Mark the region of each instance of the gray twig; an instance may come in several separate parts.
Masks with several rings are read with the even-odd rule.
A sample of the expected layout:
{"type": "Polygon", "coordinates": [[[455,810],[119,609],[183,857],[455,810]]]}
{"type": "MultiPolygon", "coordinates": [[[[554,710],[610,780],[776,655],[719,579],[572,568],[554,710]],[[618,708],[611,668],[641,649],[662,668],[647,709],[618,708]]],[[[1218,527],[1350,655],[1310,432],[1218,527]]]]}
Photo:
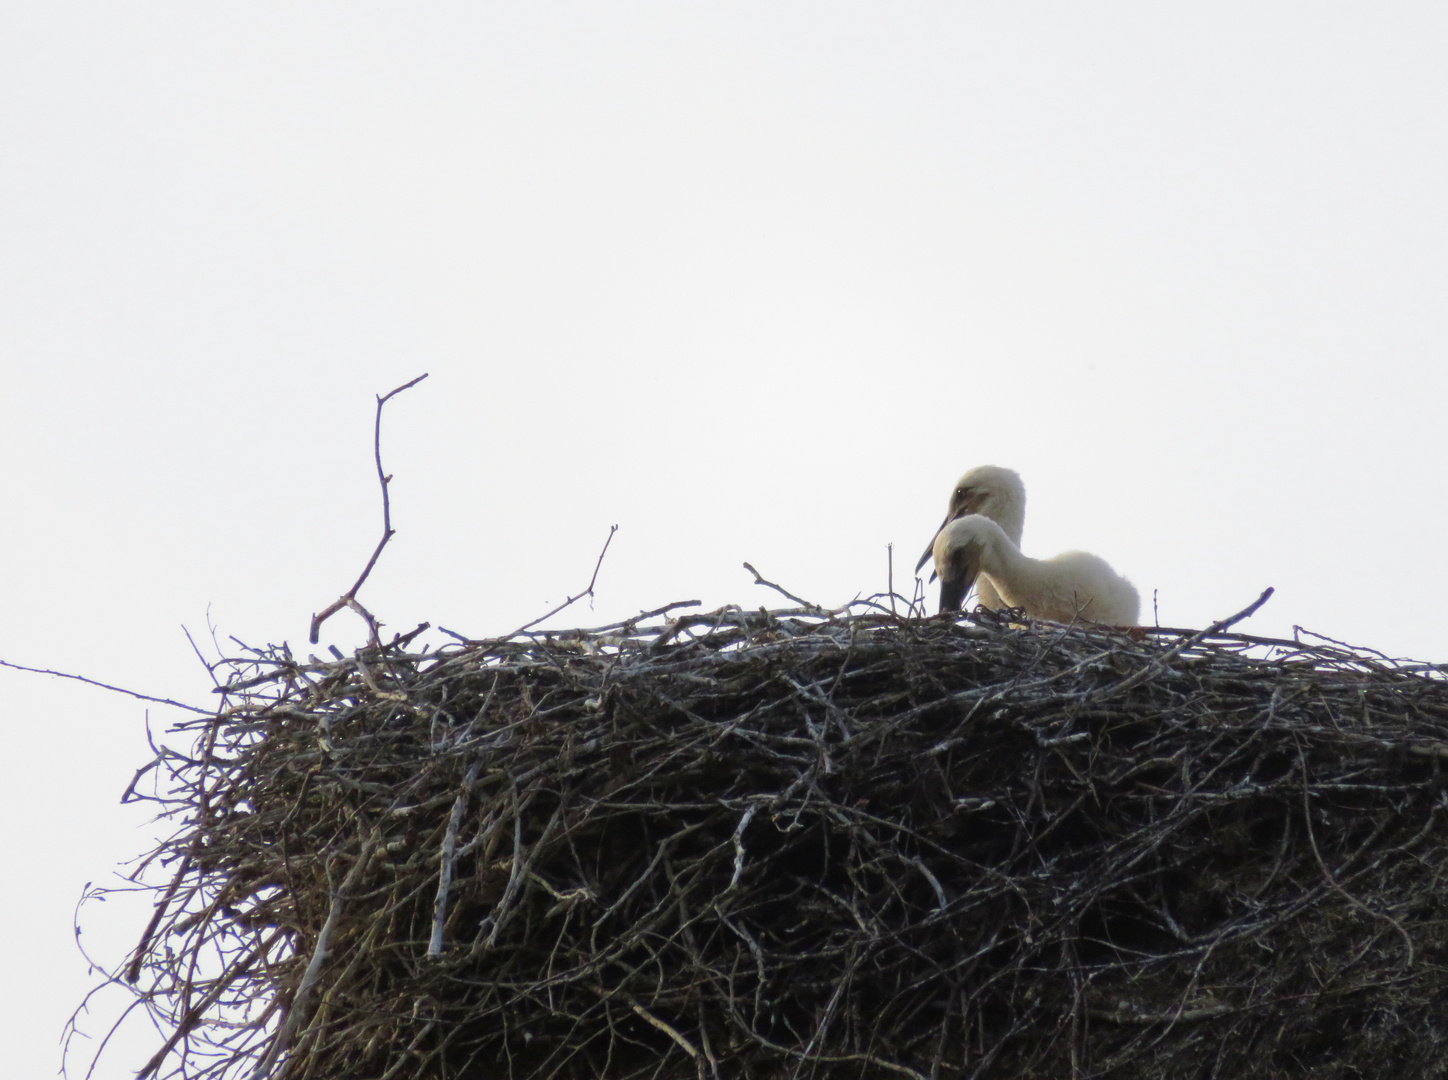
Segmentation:
{"type": "Polygon", "coordinates": [[[471,788],[476,781],[483,764],[480,758],[468,769],[452,808],[447,831],[442,846],[438,888],[434,906],[432,932],[427,952],[431,958],[441,955],[449,892],[453,871],[457,834],[468,804],[471,788]]]}
{"type": "Polygon", "coordinates": [[[610,525],[610,530],[597,560],[590,580],[586,588],[575,596],[568,597],[564,602],[545,614],[520,627],[503,639],[514,638],[559,613],[583,598],[593,596],[597,577],[603,561],[612,539],[618,528],[617,524],[610,525]]]}
{"type": "Polygon", "coordinates": [[[755,577],[755,584],[770,588],[796,603],[805,609],[814,612],[821,612],[825,610],[820,606],[796,596],[776,583],[764,579],[752,565],[746,561],[741,565],[755,577]]]}

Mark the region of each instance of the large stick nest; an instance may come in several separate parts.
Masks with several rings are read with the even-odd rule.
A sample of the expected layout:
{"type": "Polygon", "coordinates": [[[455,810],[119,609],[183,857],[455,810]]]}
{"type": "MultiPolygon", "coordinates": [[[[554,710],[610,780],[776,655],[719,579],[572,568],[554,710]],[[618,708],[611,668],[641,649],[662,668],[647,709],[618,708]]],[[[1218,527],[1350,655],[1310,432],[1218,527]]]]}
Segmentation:
{"type": "Polygon", "coordinates": [[[161,757],[170,778],[158,794],[183,827],[160,853],[159,914],[135,961],[139,989],[172,1037],[143,1075],[315,1078],[946,1077],[1439,1077],[1448,1075],[1448,814],[1448,688],[1440,672],[1331,644],[1013,623],[984,611],[962,620],[729,609],[672,619],[658,614],[601,630],[468,643],[414,653],[404,640],[332,662],[300,662],[276,648],[232,660],[219,714],[196,722],[196,750],[161,757]]]}

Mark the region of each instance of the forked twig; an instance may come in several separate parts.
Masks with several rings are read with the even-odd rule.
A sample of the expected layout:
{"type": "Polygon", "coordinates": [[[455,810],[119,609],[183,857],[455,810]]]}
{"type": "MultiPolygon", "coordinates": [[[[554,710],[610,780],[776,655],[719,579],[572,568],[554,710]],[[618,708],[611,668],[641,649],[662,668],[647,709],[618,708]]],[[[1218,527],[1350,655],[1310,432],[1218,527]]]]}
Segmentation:
{"type": "Polygon", "coordinates": [[[789,592],[781,586],[762,577],[759,573],[747,560],[741,565],[755,577],[755,584],[769,587],[809,611],[816,612],[821,612],[825,610],[820,606],[803,599],[789,592]]]}
{"type": "Polygon", "coordinates": [[[380,431],[383,406],[393,397],[427,378],[429,373],[425,373],[377,398],[374,428],[374,458],[382,494],[384,526],[382,537],[356,582],[340,597],[321,612],[313,615],[309,639],[312,644],[318,644],[321,624],[344,607],[351,608],[365,620],[369,629],[369,645],[380,646],[379,630],[381,624],[356,598],[357,593],[368,578],[382,551],[394,534],[390,521],[389,483],[392,477],[384,472],[380,451],[380,431]]]}
{"type": "Polygon", "coordinates": [[[592,575],[586,589],[574,596],[568,597],[564,602],[545,614],[518,628],[501,640],[514,637],[543,622],[564,610],[583,598],[593,596],[598,574],[607,551],[618,526],[615,524],[610,526],[609,532],[595,565],[592,575]]]}

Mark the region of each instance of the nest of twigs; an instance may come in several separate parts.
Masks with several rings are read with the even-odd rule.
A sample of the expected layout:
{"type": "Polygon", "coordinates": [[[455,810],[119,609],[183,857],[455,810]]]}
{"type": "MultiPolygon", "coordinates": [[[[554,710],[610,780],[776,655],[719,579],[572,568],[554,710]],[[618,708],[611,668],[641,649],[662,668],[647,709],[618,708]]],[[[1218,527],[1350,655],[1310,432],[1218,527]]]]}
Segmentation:
{"type": "Polygon", "coordinates": [[[1424,1077],[1448,1075],[1448,796],[1448,687],[1440,672],[1330,643],[1015,623],[983,611],[958,621],[863,612],[729,610],[705,614],[657,613],[603,629],[411,650],[405,639],[332,662],[301,662],[279,648],[233,660],[217,717],[199,720],[191,756],[164,755],[160,797],[185,825],[161,853],[157,918],[136,956],[137,987],[173,1037],[141,1075],[314,1078],[1179,1077],[1424,1077]]]}

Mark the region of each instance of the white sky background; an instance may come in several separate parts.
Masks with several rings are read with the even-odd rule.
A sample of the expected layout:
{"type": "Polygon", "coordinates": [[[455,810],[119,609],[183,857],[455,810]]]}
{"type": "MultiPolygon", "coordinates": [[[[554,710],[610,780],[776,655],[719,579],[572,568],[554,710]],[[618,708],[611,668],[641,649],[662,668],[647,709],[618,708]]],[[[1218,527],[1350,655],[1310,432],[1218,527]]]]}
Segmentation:
{"type": "MultiPolygon", "coordinates": [[[[370,444],[374,394],[432,373],[387,408],[383,436],[397,533],[361,598],[396,631],[426,620],[478,636],[511,630],[584,585],[610,524],[619,524],[593,605],[560,620],[591,625],[678,599],[773,605],[740,562],[823,604],[884,588],[888,542],[903,589],[960,471],[987,461],[1020,469],[1030,492],[1025,551],[1096,550],[1134,581],[1165,624],[1200,626],[1278,588],[1248,629],[1289,634],[1294,623],[1397,654],[1448,660],[1442,539],[1448,326],[1448,9],[1437,3],[1068,4],[648,3],[109,5],[10,1],[0,11],[0,443],[6,465],[0,568],[0,657],[204,703],[210,683],[180,629],[280,642],[306,653],[307,620],[355,578],[381,531],[370,444]]],[[[0,1008],[13,1076],[51,1075],[62,1024],[90,981],[71,940],[71,910],[83,886],[149,846],[145,815],[116,805],[146,751],[142,703],[52,679],[0,670],[0,811],[8,825],[0,1008]]],[[[149,909],[89,908],[86,940],[110,963],[136,941],[149,909]]],[[[140,1027],[95,1075],[128,1077],[157,1043],[140,1027]]],[[[340,613],[323,638],[347,650],[364,640],[359,620],[340,613]]]]}

